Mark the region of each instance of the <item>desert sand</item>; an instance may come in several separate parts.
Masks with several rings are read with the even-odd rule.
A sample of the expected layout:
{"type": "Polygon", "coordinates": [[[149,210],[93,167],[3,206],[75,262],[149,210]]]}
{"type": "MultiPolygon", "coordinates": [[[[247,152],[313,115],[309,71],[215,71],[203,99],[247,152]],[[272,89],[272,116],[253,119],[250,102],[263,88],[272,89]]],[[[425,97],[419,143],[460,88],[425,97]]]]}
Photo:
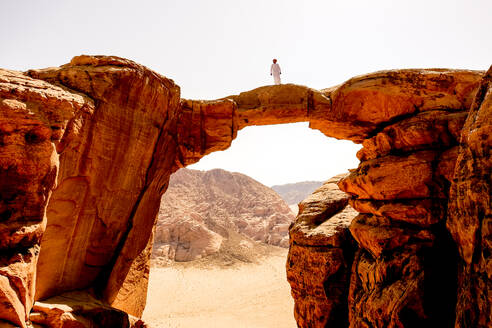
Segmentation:
{"type": "Polygon", "coordinates": [[[198,266],[187,266],[175,265],[167,268],[151,268],[147,306],[142,317],[151,328],[183,328],[194,327],[205,328],[209,327],[220,328],[230,327],[241,328],[270,328],[274,327],[291,328],[297,327],[293,315],[293,300],[290,294],[290,288],[286,280],[285,265],[287,250],[283,250],[264,258],[258,263],[249,263],[237,264],[232,267],[222,267],[206,268],[198,266]]]}

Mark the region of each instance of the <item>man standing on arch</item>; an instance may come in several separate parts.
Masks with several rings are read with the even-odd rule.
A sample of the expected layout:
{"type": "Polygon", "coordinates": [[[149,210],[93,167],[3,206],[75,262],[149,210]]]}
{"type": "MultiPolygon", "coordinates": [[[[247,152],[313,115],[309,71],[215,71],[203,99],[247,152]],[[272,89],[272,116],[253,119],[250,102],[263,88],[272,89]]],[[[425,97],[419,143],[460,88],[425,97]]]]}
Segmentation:
{"type": "Polygon", "coordinates": [[[279,85],[281,84],[280,73],[281,75],[281,70],[279,64],[277,64],[277,59],[273,59],[273,63],[271,66],[271,75],[273,75],[275,85],[279,85]]]}

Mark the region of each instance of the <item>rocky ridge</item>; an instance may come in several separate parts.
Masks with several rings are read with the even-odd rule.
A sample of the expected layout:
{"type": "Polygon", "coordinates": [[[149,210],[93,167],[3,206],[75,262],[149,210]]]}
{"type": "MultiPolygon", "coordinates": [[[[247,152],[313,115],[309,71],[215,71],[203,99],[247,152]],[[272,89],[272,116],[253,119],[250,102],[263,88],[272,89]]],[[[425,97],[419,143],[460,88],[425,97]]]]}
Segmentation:
{"type": "Polygon", "coordinates": [[[246,237],[241,242],[244,247],[252,247],[252,242],[259,242],[282,247],[288,247],[288,228],[295,217],[283,200],[271,189],[245,175],[218,169],[207,171],[181,169],[171,176],[168,189],[161,202],[155,235],[153,256],[156,260],[191,261],[220,251],[224,239],[228,239],[231,232],[235,232],[246,237]]]}
{"type": "MultiPolygon", "coordinates": [[[[86,290],[95,300],[75,295],[97,308],[98,318],[105,317],[121,324],[121,317],[112,317],[112,306],[139,318],[145,303],[152,235],[162,195],[166,190],[170,174],[212,152],[229,147],[238,130],[247,126],[307,121],[328,136],[362,143],[364,147],[358,155],[362,162],[356,170],[338,183],[340,189],[352,195],[349,204],[360,213],[351,223],[347,234],[346,224],[341,224],[341,236],[352,236],[357,243],[355,255],[345,251],[340,271],[331,274],[326,266],[340,251],[321,251],[318,264],[304,246],[289,254],[289,263],[307,263],[330,277],[304,307],[301,299],[309,294],[301,277],[289,280],[298,294],[296,316],[301,327],[321,327],[343,312],[329,310],[322,297],[335,293],[348,303],[347,316],[341,315],[335,320],[351,327],[407,327],[426,326],[489,327],[491,318],[490,293],[491,277],[488,226],[490,219],[490,176],[491,72],[440,69],[383,71],[356,77],[336,87],[320,90],[289,84],[264,87],[214,101],[180,100],[179,88],[174,82],[131,61],[116,57],[100,56],[79,56],[61,67],[25,72],[0,70],[0,210],[2,242],[0,256],[0,319],[3,325],[27,327],[34,307],[38,318],[49,318],[51,311],[40,303],[54,304],[80,326],[91,327],[91,313],[64,306],[63,299],[49,299],[74,290],[86,290]],[[351,266],[349,286],[342,282],[350,262],[351,266]]],[[[317,241],[310,233],[296,234],[291,231],[291,245],[317,241]]],[[[336,232],[332,237],[322,239],[334,250],[345,240],[336,232]]],[[[133,327],[138,324],[128,316],[124,321],[133,327]]]]}
{"type": "Polygon", "coordinates": [[[304,181],[302,182],[292,183],[280,185],[275,185],[270,187],[275,191],[283,198],[288,205],[296,205],[303,200],[312,193],[324,183],[321,181],[304,181]]]}

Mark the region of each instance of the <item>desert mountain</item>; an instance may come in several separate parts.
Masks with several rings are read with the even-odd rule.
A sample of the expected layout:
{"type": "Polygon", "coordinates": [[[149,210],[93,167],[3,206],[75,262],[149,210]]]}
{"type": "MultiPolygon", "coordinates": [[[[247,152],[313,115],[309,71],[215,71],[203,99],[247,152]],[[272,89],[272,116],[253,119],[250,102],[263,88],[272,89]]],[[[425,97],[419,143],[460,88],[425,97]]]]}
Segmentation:
{"type": "Polygon", "coordinates": [[[251,249],[259,242],[282,247],[288,247],[288,227],[295,218],[289,207],[275,191],[247,176],[239,173],[233,173],[219,169],[204,171],[182,169],[171,176],[169,187],[161,202],[156,230],[153,254],[153,258],[161,262],[165,260],[190,261],[215,253],[224,248],[236,247],[235,252],[240,254],[242,250],[251,249]]]}
{"type": "Polygon", "coordinates": [[[323,181],[302,181],[304,182],[291,183],[280,185],[275,185],[271,187],[274,190],[280,195],[289,206],[296,205],[307,197],[315,191],[315,190],[323,185],[323,181]]]}

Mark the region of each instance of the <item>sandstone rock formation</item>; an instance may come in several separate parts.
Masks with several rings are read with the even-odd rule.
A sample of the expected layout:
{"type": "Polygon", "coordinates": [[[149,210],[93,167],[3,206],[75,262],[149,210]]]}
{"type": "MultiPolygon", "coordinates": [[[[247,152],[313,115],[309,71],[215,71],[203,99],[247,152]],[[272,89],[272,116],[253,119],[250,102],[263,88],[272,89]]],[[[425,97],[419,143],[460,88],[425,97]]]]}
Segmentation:
{"type": "Polygon", "coordinates": [[[295,301],[294,314],[299,327],[344,327],[348,325],[347,303],[351,266],[355,250],[355,242],[350,234],[349,227],[353,219],[358,213],[348,204],[349,196],[340,190],[336,184],[345,174],[330,179],[311,195],[299,204],[299,213],[294,224],[290,230],[290,247],[286,266],[287,272],[287,277],[292,289],[292,295],[295,301]]]}
{"type": "Polygon", "coordinates": [[[456,294],[456,248],[451,241],[445,228],[446,205],[456,153],[454,149],[458,141],[452,129],[440,128],[438,121],[450,125],[450,115],[456,118],[453,124],[462,123],[461,115],[451,115],[440,110],[426,113],[425,119],[432,118],[432,125],[422,121],[422,114],[406,118],[387,127],[366,142],[359,155],[364,160],[354,172],[339,183],[341,189],[353,195],[351,203],[361,214],[355,218],[349,229],[359,245],[352,269],[349,299],[349,317],[350,327],[398,327],[435,326],[448,327],[453,325],[456,294]],[[429,133],[416,134],[415,131],[430,129],[437,128],[429,133]]]}
{"type": "MultiPolygon", "coordinates": [[[[38,268],[36,299],[43,299],[67,291],[97,286],[104,299],[110,303],[129,290],[128,299],[139,297],[146,299],[146,278],[135,280],[141,287],[124,288],[126,278],[139,255],[146,249],[154,223],[152,219],[156,216],[162,188],[167,183],[176,147],[172,132],[176,125],[176,112],[179,102],[179,88],[171,81],[137,64],[119,58],[82,56],[76,58],[69,64],[59,68],[31,71],[29,75],[84,94],[93,99],[96,108],[89,114],[80,113],[80,122],[72,124],[78,135],[68,142],[60,156],[60,170],[58,178],[58,186],[54,191],[47,209],[48,223],[43,239],[38,268]]],[[[132,314],[139,316],[144,308],[141,304],[138,308],[122,308],[132,314]]]]}
{"type": "MultiPolygon", "coordinates": [[[[352,221],[350,231],[358,244],[352,267],[348,300],[348,319],[351,327],[378,327],[453,326],[462,327],[486,327],[490,325],[490,199],[490,72],[439,69],[382,71],[354,78],[336,87],[320,91],[297,85],[267,86],[214,101],[180,100],[179,89],[173,82],[129,60],[103,56],[79,56],[63,66],[24,73],[0,70],[0,222],[0,321],[26,328],[34,300],[40,301],[74,290],[89,289],[104,306],[111,305],[138,317],[144,308],[152,234],[162,195],[166,190],[170,174],[212,152],[228,148],[239,130],[245,126],[305,121],[328,136],[351,140],[364,146],[358,156],[364,162],[339,184],[340,188],[351,195],[350,204],[361,214],[352,221]]],[[[297,260],[311,265],[309,270],[330,277],[323,285],[325,295],[343,295],[345,268],[337,274],[322,264],[327,258],[320,248],[296,247],[291,250],[297,260]]],[[[300,326],[319,327],[341,315],[337,304],[328,305],[321,294],[310,295],[309,302],[299,303],[296,310],[300,326]]],[[[307,295],[302,286],[320,286],[318,281],[305,282],[294,274],[290,279],[299,295],[307,295]]],[[[322,242],[331,244],[333,253],[340,252],[338,236],[322,242]]],[[[308,233],[300,245],[307,246],[319,239],[308,233]]],[[[344,255],[339,267],[348,268],[350,257],[344,255]]]]}
{"type": "Polygon", "coordinates": [[[176,112],[179,106],[179,88],[170,81],[132,62],[114,57],[98,57],[80,56],[64,67],[28,72],[31,77],[18,72],[2,71],[1,89],[2,93],[2,139],[7,148],[2,150],[2,161],[9,152],[13,157],[2,165],[3,186],[2,205],[12,242],[8,247],[10,254],[2,265],[2,278],[12,276],[10,286],[17,286],[18,293],[14,294],[5,286],[1,289],[8,299],[5,303],[10,309],[1,312],[0,318],[25,327],[27,315],[20,312],[19,302],[29,313],[34,296],[34,280],[36,279],[35,298],[40,299],[72,290],[95,286],[104,300],[112,303],[123,298],[144,300],[136,307],[121,306],[129,312],[139,316],[144,308],[147,284],[142,266],[148,265],[150,253],[147,248],[154,223],[151,218],[156,216],[161,195],[174,163],[175,144],[172,131],[176,124],[176,112]],[[47,210],[45,205],[55,179],[58,185],[51,198],[47,210]],[[131,289],[126,287],[127,279],[136,275],[143,279],[132,279],[131,289]],[[39,240],[42,234],[42,245],[36,269],[39,240]],[[49,221],[43,234],[46,223],[43,219],[46,210],[49,221]],[[59,172],[57,179],[58,154],[60,158],[59,172]],[[20,241],[25,250],[14,245],[20,241]],[[17,211],[10,206],[21,207],[17,211]]]}
{"type": "Polygon", "coordinates": [[[59,162],[58,155],[63,149],[65,143],[77,133],[72,127],[84,113],[90,113],[93,109],[93,102],[86,97],[65,91],[61,88],[39,80],[32,79],[19,72],[0,70],[0,292],[0,323],[5,320],[17,326],[26,327],[26,322],[34,302],[36,273],[41,238],[46,226],[45,208],[56,181],[59,162]]]}
{"type": "Polygon", "coordinates": [[[492,327],[492,211],[491,207],[492,183],[492,135],[492,66],[483,79],[471,108],[461,135],[459,151],[454,173],[449,200],[449,217],[447,221],[447,226],[457,245],[460,256],[456,313],[456,328],[473,327],[492,327]]]}
{"type": "Polygon", "coordinates": [[[380,327],[453,326],[455,321],[457,262],[456,245],[452,243],[445,228],[450,185],[453,180],[459,138],[467,107],[446,109],[440,106],[439,110],[431,110],[393,123],[363,142],[363,147],[358,155],[362,162],[357,170],[339,183],[341,189],[353,195],[350,203],[361,213],[353,222],[350,229],[359,246],[353,265],[349,298],[349,317],[350,327],[380,327]]]}
{"type": "Polygon", "coordinates": [[[288,228],[294,217],[288,206],[273,190],[245,175],[238,173],[233,173],[218,169],[203,171],[182,169],[172,175],[170,181],[168,189],[161,202],[154,243],[154,256],[177,261],[191,261],[218,252],[222,244],[223,239],[228,239],[230,231],[235,231],[255,241],[288,248],[288,228]]]}

